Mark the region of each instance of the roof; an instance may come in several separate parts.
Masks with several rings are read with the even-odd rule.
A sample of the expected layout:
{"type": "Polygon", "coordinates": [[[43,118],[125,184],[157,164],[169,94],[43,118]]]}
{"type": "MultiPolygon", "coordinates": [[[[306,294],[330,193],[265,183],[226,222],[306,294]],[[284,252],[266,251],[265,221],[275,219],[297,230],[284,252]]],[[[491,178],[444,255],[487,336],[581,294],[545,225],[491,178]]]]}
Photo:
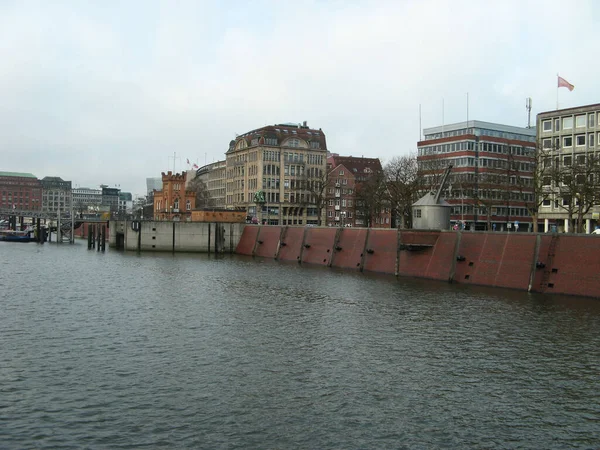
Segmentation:
{"type": "Polygon", "coordinates": [[[568,108],[541,112],[536,115],[539,116],[553,116],[571,113],[583,112],[587,112],[589,110],[593,110],[600,109],[600,102],[595,104],[591,104],[568,108]]]}
{"type": "Polygon", "coordinates": [[[248,146],[250,146],[253,139],[259,139],[259,145],[264,145],[261,138],[277,138],[279,146],[285,139],[298,137],[308,142],[315,141],[319,141],[319,148],[310,150],[320,150],[322,151],[327,149],[325,135],[321,129],[318,130],[309,128],[307,125],[297,124],[285,124],[271,125],[256,129],[243,134],[236,137],[236,139],[230,143],[230,149],[234,147],[237,142],[241,140],[246,140],[248,146]]]}
{"type": "Polygon", "coordinates": [[[447,132],[471,128],[483,129],[515,134],[519,134],[536,137],[536,132],[535,128],[527,128],[482,121],[474,120],[470,120],[441,126],[426,128],[423,129],[423,135],[425,136],[438,133],[447,132]]]}
{"type": "Polygon", "coordinates": [[[354,174],[374,173],[383,171],[379,158],[370,158],[347,156],[340,156],[332,153],[327,160],[332,162],[332,168],[343,165],[354,174]]]}
{"type": "Polygon", "coordinates": [[[429,192],[415,202],[412,206],[435,206],[450,207],[451,205],[444,200],[440,199],[438,203],[435,202],[436,192],[429,192]]]}
{"type": "Polygon", "coordinates": [[[4,172],[0,171],[0,176],[9,177],[13,177],[32,178],[36,179],[38,178],[34,175],[30,173],[10,172],[4,172]]]}

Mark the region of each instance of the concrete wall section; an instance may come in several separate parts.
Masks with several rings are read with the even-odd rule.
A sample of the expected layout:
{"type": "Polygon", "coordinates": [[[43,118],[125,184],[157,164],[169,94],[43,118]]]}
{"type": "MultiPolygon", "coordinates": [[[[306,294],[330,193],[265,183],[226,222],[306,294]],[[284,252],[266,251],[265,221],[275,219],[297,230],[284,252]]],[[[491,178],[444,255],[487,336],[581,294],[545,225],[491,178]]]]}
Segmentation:
{"type": "Polygon", "coordinates": [[[202,252],[204,253],[213,252],[216,235],[216,225],[209,223],[174,222],[174,251],[181,252],[202,252]]]}
{"type": "Polygon", "coordinates": [[[398,233],[396,229],[388,230],[384,230],[368,229],[367,241],[363,255],[363,270],[373,272],[396,274],[396,268],[398,248],[398,233]]]}
{"type": "Polygon", "coordinates": [[[334,267],[344,268],[360,270],[367,234],[367,229],[363,228],[341,228],[339,232],[338,240],[334,249],[334,253],[332,259],[331,266],[334,267]]]}
{"type": "Polygon", "coordinates": [[[301,260],[302,263],[316,264],[328,266],[330,263],[336,235],[338,228],[333,228],[331,227],[323,228],[310,227],[306,229],[306,234],[304,240],[304,247],[301,260]]]}
{"type": "Polygon", "coordinates": [[[255,245],[260,228],[260,227],[253,225],[249,225],[244,228],[239,241],[236,247],[235,252],[236,254],[249,255],[247,256],[253,255],[255,245]]]}
{"type": "Polygon", "coordinates": [[[300,262],[305,229],[304,227],[285,227],[285,228],[282,234],[281,243],[277,259],[285,261],[295,261],[300,262]]]}
{"type": "Polygon", "coordinates": [[[257,241],[255,248],[254,255],[269,258],[277,258],[277,251],[279,247],[279,243],[282,232],[282,227],[278,226],[259,226],[260,230],[258,234],[257,241]]]}

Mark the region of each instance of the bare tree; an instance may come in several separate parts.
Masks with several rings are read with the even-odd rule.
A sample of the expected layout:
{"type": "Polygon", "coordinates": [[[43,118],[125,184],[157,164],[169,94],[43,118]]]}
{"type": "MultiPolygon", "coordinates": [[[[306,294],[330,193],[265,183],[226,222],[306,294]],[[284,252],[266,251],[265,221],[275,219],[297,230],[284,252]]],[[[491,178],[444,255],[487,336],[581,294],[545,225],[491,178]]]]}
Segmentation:
{"type": "Polygon", "coordinates": [[[384,168],[384,174],[388,192],[389,200],[395,222],[392,226],[402,228],[412,228],[412,205],[418,198],[418,194],[422,190],[423,180],[418,166],[416,153],[403,156],[395,157],[386,164],[384,168]]]}
{"type": "Polygon", "coordinates": [[[362,219],[365,226],[370,227],[372,226],[374,218],[380,215],[384,208],[389,207],[389,193],[385,177],[382,172],[374,172],[367,179],[356,184],[355,189],[355,212],[358,218],[362,219]]]}
{"type": "Polygon", "coordinates": [[[205,183],[201,179],[196,177],[189,182],[187,190],[194,191],[196,198],[196,208],[204,208],[210,206],[210,193],[205,183]]]}
{"type": "Polygon", "coordinates": [[[301,181],[302,187],[306,192],[304,205],[317,209],[318,219],[318,225],[321,226],[322,224],[323,211],[326,205],[327,197],[327,189],[330,183],[329,171],[319,167],[309,167],[305,172],[305,178],[301,181]]]}
{"type": "Polygon", "coordinates": [[[557,190],[560,197],[559,206],[567,212],[569,221],[576,219],[576,232],[580,233],[584,232],[584,217],[592,208],[592,207],[600,202],[600,158],[592,153],[575,155],[575,161],[571,155],[563,155],[563,163],[557,173],[555,178],[557,190]]]}

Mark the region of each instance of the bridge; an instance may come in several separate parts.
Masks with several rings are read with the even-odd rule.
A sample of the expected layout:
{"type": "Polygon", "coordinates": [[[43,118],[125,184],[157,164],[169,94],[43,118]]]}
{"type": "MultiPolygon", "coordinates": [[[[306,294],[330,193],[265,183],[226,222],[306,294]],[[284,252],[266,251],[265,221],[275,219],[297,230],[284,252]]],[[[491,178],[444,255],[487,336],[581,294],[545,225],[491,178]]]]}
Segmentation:
{"type": "MultiPolygon", "coordinates": [[[[36,219],[40,219],[56,221],[58,220],[58,213],[53,211],[29,210],[24,210],[8,208],[0,208],[0,217],[18,217],[36,219]]],[[[75,222],[103,223],[108,222],[109,218],[89,217],[79,217],[75,213],[75,222]]],[[[71,211],[61,211],[60,218],[61,222],[66,221],[70,221],[71,217],[71,211]]]]}

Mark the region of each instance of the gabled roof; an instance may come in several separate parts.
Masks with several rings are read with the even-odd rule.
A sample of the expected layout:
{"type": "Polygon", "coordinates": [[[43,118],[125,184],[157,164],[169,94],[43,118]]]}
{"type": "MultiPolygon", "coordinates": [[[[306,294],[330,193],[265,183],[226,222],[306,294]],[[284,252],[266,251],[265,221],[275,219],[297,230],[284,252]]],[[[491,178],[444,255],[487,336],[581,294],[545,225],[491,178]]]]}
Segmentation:
{"type": "Polygon", "coordinates": [[[351,172],[354,174],[377,173],[383,170],[379,158],[370,158],[347,156],[341,156],[333,154],[328,158],[332,163],[332,167],[342,164],[351,172]]]}

